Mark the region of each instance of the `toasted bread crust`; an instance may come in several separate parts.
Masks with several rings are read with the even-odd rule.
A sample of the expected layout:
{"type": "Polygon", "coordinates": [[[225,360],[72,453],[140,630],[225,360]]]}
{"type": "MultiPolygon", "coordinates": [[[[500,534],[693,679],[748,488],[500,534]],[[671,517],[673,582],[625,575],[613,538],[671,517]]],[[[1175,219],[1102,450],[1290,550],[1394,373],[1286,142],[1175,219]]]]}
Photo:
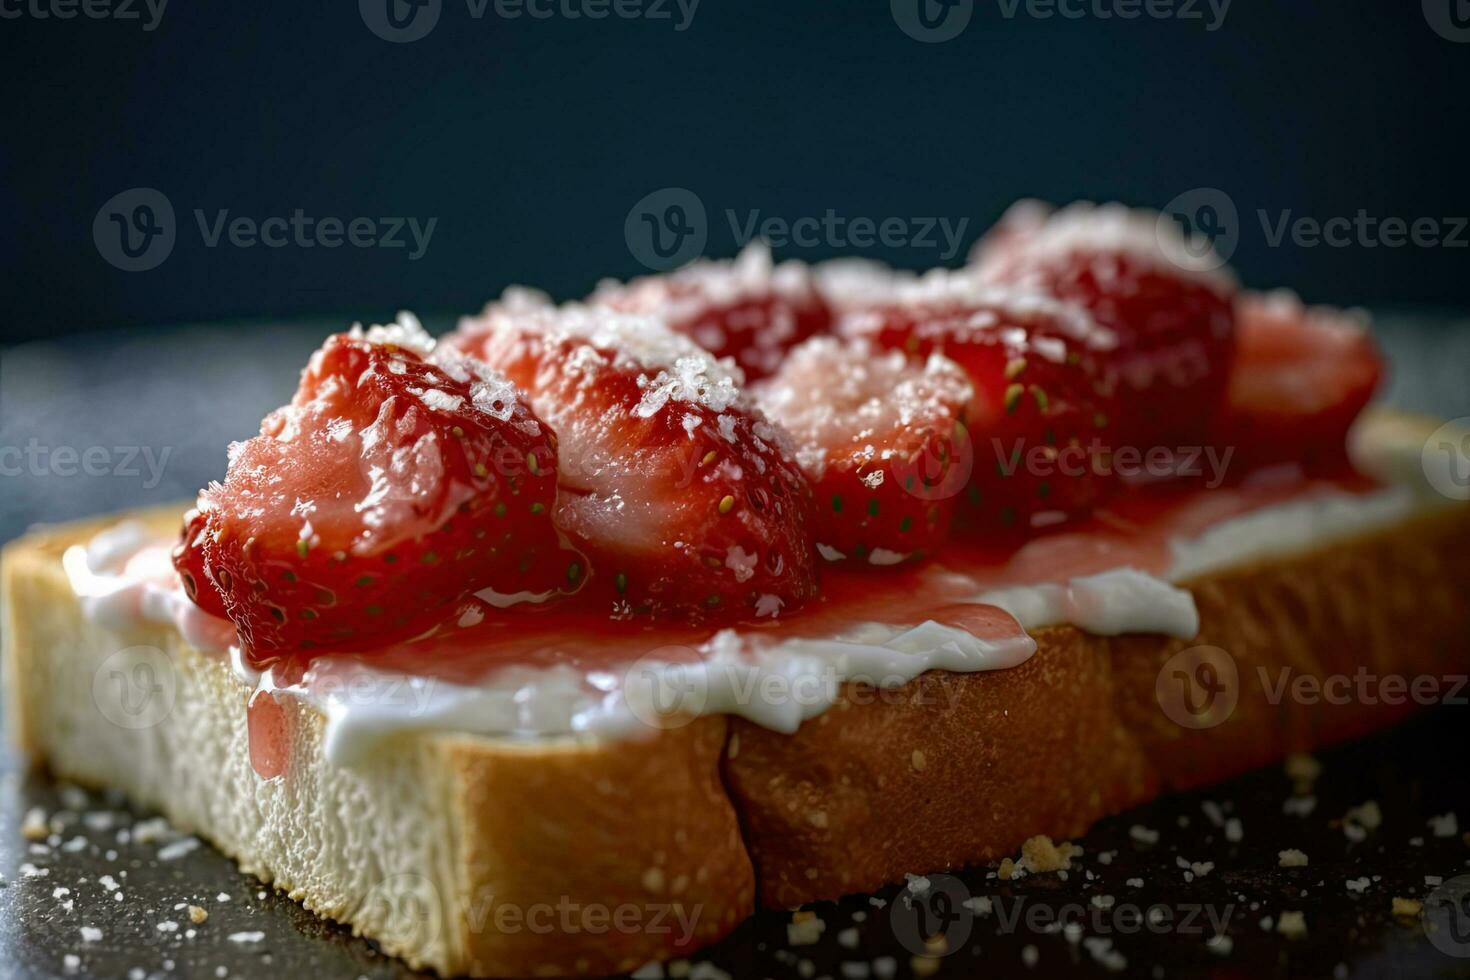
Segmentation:
{"type": "MultiPolygon", "coordinates": [[[[754,874],[718,770],[728,724],[720,715],[613,745],[566,738],[520,741],[418,731],[390,738],[367,767],[347,771],[326,762],[323,749],[325,716],[298,699],[282,699],[289,758],[284,779],[262,782],[251,767],[246,722],[247,687],[221,658],[194,651],[170,628],[150,626],[119,636],[85,621],[60,564],[63,551],[114,522],[115,518],[41,531],[6,548],[0,566],[3,584],[6,688],[13,741],[59,776],[85,785],[122,788],[136,803],[162,811],[176,826],[206,838],[240,865],[320,914],[344,923],[415,966],[452,976],[604,975],[684,955],[727,934],[754,909],[754,874]],[[134,647],[158,649],[171,661],[172,711],[146,728],[129,728],[93,680],[114,670],[106,659],[134,647]]],[[[165,529],[178,525],[178,511],[132,514],[165,529]]]]}
{"type": "Polygon", "coordinates": [[[895,697],[847,696],[835,708],[786,736],[734,718],[724,769],[759,873],[762,902],[782,908],[872,889],[910,874],[997,860],[1037,833],[1059,838],[1082,833],[1099,818],[1148,801],[1163,791],[1209,784],[1280,758],[1381,728],[1414,712],[1417,703],[1299,703],[1280,685],[1300,677],[1352,676],[1362,667],[1375,676],[1462,675],[1470,665],[1470,512],[1459,508],[1296,557],[1241,568],[1189,583],[1201,616],[1201,631],[1192,642],[1140,635],[1097,637],[1066,627],[1036,631],[1037,655],[1013,670],[966,675],[931,673],[914,680],[895,697]],[[1161,670],[1179,651],[1204,645],[1225,650],[1237,669],[1236,706],[1227,719],[1204,729],[1181,726],[1166,714],[1156,689],[1161,670]]]}
{"type": "Polygon", "coordinates": [[[557,738],[531,743],[424,732],[397,736],[363,772],[339,770],[323,760],[321,715],[291,701],[291,767],[281,784],[261,784],[250,769],[244,726],[245,688],[224,663],[188,648],[172,630],[154,627],[121,637],[84,621],[59,564],[62,551],[113,520],[72,524],[9,545],[3,559],[7,684],[14,740],[65,778],[123,789],[214,844],[318,913],[347,923],[413,964],[448,974],[604,973],[678,955],[726,935],[755,906],[757,870],[762,902],[781,907],[863,891],[902,877],[1012,855],[1027,836],[1081,834],[1094,821],[1172,789],[1205,784],[1281,757],[1381,727],[1416,709],[1416,704],[1302,704],[1266,696],[1284,668],[1299,674],[1462,674],[1470,663],[1470,509],[1460,507],[1294,557],[1212,575],[1191,583],[1203,622],[1199,639],[1186,643],[1155,636],[1092,637],[1069,627],[1038,630],[1036,656],[1010,671],[963,675],[932,672],[891,693],[850,687],[835,708],[786,736],[739,719],[709,718],[635,742],[599,743],[557,738]],[[99,658],[137,642],[157,646],[176,663],[180,709],[144,733],[118,729],[95,711],[67,707],[94,701],[99,658]],[[1203,644],[1226,649],[1239,671],[1238,704],[1221,724],[1196,731],[1171,721],[1155,692],[1160,670],[1176,652],[1203,644]],[[506,927],[496,909],[604,908],[596,920],[554,912],[552,928],[506,927]],[[407,930],[393,913],[415,882],[430,891],[436,914],[407,930]],[[361,826],[312,832],[319,814],[367,801],[375,805],[361,826]],[[630,905],[639,928],[619,929],[611,917],[630,905]],[[182,792],[184,778],[209,787],[205,795],[182,792]]]}

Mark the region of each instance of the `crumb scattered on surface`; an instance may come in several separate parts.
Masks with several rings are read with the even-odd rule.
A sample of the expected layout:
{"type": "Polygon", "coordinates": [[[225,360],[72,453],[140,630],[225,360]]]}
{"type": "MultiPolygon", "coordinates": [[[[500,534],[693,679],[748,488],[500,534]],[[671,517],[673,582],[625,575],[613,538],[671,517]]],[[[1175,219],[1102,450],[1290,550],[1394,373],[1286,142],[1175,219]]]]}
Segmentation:
{"type": "Polygon", "coordinates": [[[787,940],[789,946],[803,946],[815,944],[825,929],[826,923],[813,912],[805,910],[793,913],[791,922],[787,926],[787,940]]]}
{"type": "Polygon", "coordinates": [[[1455,812],[1450,812],[1443,815],[1429,818],[1427,824],[1436,838],[1448,838],[1456,836],[1459,832],[1457,818],[1455,812]]]}
{"type": "Polygon", "coordinates": [[[195,905],[187,905],[187,911],[190,921],[195,924],[201,924],[208,919],[208,912],[202,907],[195,905]]]}
{"type": "Polygon", "coordinates": [[[914,955],[910,961],[910,969],[915,976],[923,978],[933,976],[939,969],[941,962],[938,958],[927,956],[914,955]]]}
{"type": "Polygon", "coordinates": [[[1306,867],[1309,862],[1308,856],[1300,850],[1295,848],[1278,851],[1279,866],[1284,868],[1299,867],[1306,867]]]}
{"type": "Polygon", "coordinates": [[[1275,924],[1275,931],[1290,939],[1298,939],[1307,935],[1307,928],[1304,913],[1300,911],[1282,911],[1275,924]]]}
{"type": "Polygon", "coordinates": [[[1285,758],[1284,769],[1299,796],[1309,793],[1322,771],[1322,766],[1312,755],[1305,753],[1294,753],[1285,758]]]}
{"type": "Polygon", "coordinates": [[[1423,909],[1422,902],[1416,899],[1396,896],[1392,898],[1391,913],[1395,918],[1412,919],[1419,919],[1423,909]]]}

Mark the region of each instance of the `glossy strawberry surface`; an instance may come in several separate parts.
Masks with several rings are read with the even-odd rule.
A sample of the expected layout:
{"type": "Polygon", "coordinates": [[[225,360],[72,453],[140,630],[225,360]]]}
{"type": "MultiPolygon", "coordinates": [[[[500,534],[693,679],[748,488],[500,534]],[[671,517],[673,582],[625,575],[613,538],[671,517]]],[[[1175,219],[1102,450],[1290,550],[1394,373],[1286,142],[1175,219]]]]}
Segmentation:
{"type": "Polygon", "coordinates": [[[585,308],[532,314],[497,313],[463,324],[450,341],[510,376],[557,433],[563,451],[557,525],[591,561],[590,598],[618,618],[650,616],[699,621],[773,617],[802,605],[817,592],[809,486],[791,455],[788,437],[745,401],[737,375],[685,337],[670,331],[659,321],[585,308]]]}
{"type": "Polygon", "coordinates": [[[556,501],[557,451],[553,434],[534,416],[508,381],[457,355],[431,357],[395,342],[376,342],[361,335],[338,334],[313,355],[291,403],[265,417],[258,436],[231,447],[227,478],[204,491],[205,530],[185,538],[178,568],[191,574],[201,560],[208,565],[227,612],[255,664],[262,664],[291,651],[369,647],[431,629],[456,601],[474,592],[525,599],[542,598],[576,586],[581,559],[562,551],[551,519],[556,501]]]}

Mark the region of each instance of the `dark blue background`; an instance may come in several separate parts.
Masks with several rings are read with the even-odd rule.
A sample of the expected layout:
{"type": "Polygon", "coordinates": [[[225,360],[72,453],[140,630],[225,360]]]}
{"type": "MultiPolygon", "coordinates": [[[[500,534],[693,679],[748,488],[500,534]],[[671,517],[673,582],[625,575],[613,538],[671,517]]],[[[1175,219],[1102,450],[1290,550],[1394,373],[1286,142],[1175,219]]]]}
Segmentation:
{"type": "MultiPolygon", "coordinates": [[[[886,1],[702,0],[687,31],[666,20],[471,19],[463,0],[446,0],[437,29],[417,43],[390,45],[369,32],[354,3],[208,3],[174,0],[152,33],[135,21],[0,19],[5,133],[0,157],[1,341],[123,325],[296,314],[386,315],[399,306],[445,314],[472,310],[511,281],[533,282],[565,297],[585,291],[599,276],[640,271],[622,236],[626,213],[646,193],[671,184],[692,188],[710,208],[710,253],[732,252],[724,209],[772,214],[971,218],[968,239],[1017,196],[1114,198],[1157,206],[1199,185],[1224,189],[1243,213],[1237,268],[1254,284],[1294,284],[1312,300],[1470,306],[1470,249],[1269,247],[1254,216],[1257,209],[1323,218],[1366,211],[1405,219],[1470,215],[1464,156],[1470,48],[1432,32],[1418,1],[1236,0],[1218,32],[1197,21],[1004,18],[996,0],[979,0],[969,29],[949,43],[921,44],[899,30],[886,1]],[[426,255],[411,263],[404,250],[204,248],[190,212],[195,208],[263,218],[301,208],[311,216],[439,218],[426,255]],[[178,209],[179,244],[158,269],[126,274],[103,262],[92,242],[92,220],[105,200],[135,185],[161,189],[178,209]]],[[[869,249],[907,267],[939,263],[935,249],[869,249]]],[[[818,259],[831,247],[784,251],[818,259]]]]}

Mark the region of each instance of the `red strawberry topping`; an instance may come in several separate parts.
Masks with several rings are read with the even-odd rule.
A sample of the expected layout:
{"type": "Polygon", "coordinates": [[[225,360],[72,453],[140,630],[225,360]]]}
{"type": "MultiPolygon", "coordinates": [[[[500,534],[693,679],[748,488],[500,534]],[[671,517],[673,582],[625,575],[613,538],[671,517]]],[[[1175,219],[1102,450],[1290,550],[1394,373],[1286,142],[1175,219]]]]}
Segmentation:
{"type": "Polygon", "coordinates": [[[1113,205],[1074,204],[1043,219],[1032,201],[1023,215],[1001,221],[1002,232],[979,249],[978,275],[986,283],[1036,289],[1083,307],[1119,337],[1118,350],[1103,362],[1107,375],[1116,379],[1126,402],[1117,437],[1122,444],[1172,447],[1200,445],[1223,399],[1233,348],[1233,312],[1234,280],[1204,240],[1186,239],[1176,225],[1152,213],[1113,205]]]}
{"type": "Polygon", "coordinates": [[[1235,447],[1241,458],[1254,464],[1294,461],[1329,464],[1343,461],[1347,431],[1371,397],[1383,374],[1382,360],[1367,329],[1366,318],[1325,307],[1305,307],[1295,294],[1283,290],[1265,294],[1245,293],[1237,304],[1237,355],[1229,380],[1227,403],[1218,428],[1217,443],[1235,447]]]}
{"type": "Polygon", "coordinates": [[[561,494],[557,524],[591,559],[590,591],[619,619],[651,613],[696,622],[773,616],[801,605],[817,591],[810,525],[810,488],[785,445],[785,436],[742,400],[735,370],[654,319],[575,307],[559,311],[508,313],[492,309],[483,320],[463,322],[450,341],[512,377],[556,431],[562,448],[561,494]]]}
{"type": "Polygon", "coordinates": [[[171,555],[187,597],[206,612],[223,619],[227,615],[224,602],[205,557],[205,539],[207,532],[207,512],[197,507],[189,510],[184,516],[180,541],[171,555]]]}
{"type": "Polygon", "coordinates": [[[699,261],[666,275],[644,277],[625,284],[609,281],[601,283],[589,302],[622,312],[654,316],[664,320],[675,331],[688,336],[717,357],[732,357],[751,381],[775,372],[787,351],[809,337],[829,331],[832,315],[813,285],[806,265],[792,261],[773,266],[769,250],[760,244],[748,246],[734,261],[699,261]]]}
{"type": "Polygon", "coordinates": [[[1099,360],[1110,355],[1116,339],[1084,311],[1038,294],[981,287],[964,276],[935,273],[897,288],[890,305],[852,314],[843,321],[842,330],[921,358],[939,352],[964,368],[975,391],[968,412],[969,435],[974,455],[971,480],[965,491],[964,522],[988,530],[1041,528],[1087,514],[1107,491],[1106,447],[1110,441],[1114,401],[1098,369],[1099,360]]]}
{"type": "Polygon", "coordinates": [[[864,342],[842,342],[834,338],[814,338],[792,351],[779,372],[759,389],[759,401],[769,416],[791,434],[797,445],[797,458],[815,487],[816,509],[815,537],[821,554],[831,560],[851,558],[879,565],[893,564],[932,550],[947,537],[957,500],[968,479],[971,456],[962,418],[973,393],[965,374],[955,363],[936,355],[922,364],[910,363],[900,352],[877,353],[864,342]]]}
{"type": "Polygon", "coordinates": [[[259,436],[231,446],[227,478],[204,491],[206,533],[187,536],[177,565],[182,574],[195,575],[202,557],[254,664],[264,665],[295,650],[361,648],[413,636],[433,628],[462,597],[478,592],[506,605],[513,597],[542,597],[578,583],[580,563],[562,550],[551,519],[556,503],[556,444],[553,436],[518,397],[512,383],[474,362],[449,352],[429,354],[432,342],[415,321],[398,326],[332,336],[311,359],[292,402],[264,418],[259,436]]]}

